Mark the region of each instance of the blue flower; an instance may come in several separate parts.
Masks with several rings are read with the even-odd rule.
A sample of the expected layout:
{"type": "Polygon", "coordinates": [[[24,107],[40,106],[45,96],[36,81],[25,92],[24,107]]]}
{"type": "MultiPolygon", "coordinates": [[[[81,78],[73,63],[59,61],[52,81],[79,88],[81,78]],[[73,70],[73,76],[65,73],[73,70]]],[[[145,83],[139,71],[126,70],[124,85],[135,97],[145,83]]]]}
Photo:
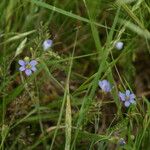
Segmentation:
{"type": "Polygon", "coordinates": [[[36,60],[32,60],[30,61],[29,57],[25,57],[25,59],[23,60],[19,60],[18,63],[22,66],[18,69],[23,72],[24,71],[27,76],[29,76],[33,73],[31,72],[34,72],[36,71],[36,67],[35,66],[37,65],[37,61],[36,60]]]}
{"type": "Polygon", "coordinates": [[[129,107],[131,103],[132,104],[135,103],[135,95],[128,90],[127,89],[125,93],[119,92],[119,96],[122,102],[123,100],[125,107],[129,107]]]}
{"type": "Polygon", "coordinates": [[[116,42],[115,45],[116,49],[120,50],[123,49],[124,43],[120,41],[118,42],[116,42]]]}
{"type": "Polygon", "coordinates": [[[120,138],[119,142],[118,142],[120,146],[124,146],[126,143],[124,139],[122,138],[120,138]]]}
{"type": "Polygon", "coordinates": [[[110,92],[111,90],[111,86],[109,82],[110,81],[104,80],[100,81],[99,80],[99,84],[98,82],[100,88],[105,92],[110,92]]]}
{"type": "Polygon", "coordinates": [[[46,50],[50,48],[51,48],[51,47],[53,43],[53,41],[49,39],[48,39],[44,41],[43,44],[43,49],[46,50]]]}

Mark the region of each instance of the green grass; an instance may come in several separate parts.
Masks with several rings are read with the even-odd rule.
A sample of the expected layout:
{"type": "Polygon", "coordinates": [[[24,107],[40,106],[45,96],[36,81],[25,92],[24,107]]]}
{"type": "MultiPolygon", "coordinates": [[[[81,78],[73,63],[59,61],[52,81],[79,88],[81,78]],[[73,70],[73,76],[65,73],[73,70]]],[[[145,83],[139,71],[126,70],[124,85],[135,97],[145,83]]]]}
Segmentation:
{"type": "Polygon", "coordinates": [[[110,149],[119,150],[123,149],[130,150],[149,150],[150,132],[150,75],[149,71],[150,41],[150,33],[149,29],[150,25],[149,17],[150,13],[150,6],[148,1],[141,0],[133,1],[118,0],[114,1],[105,0],[83,0],[79,1],[73,0],[25,0],[2,0],[0,3],[0,101],[0,129],[1,133],[0,140],[0,149],[5,150],[20,150],[25,149],[29,150],[33,149],[56,150],[105,150],[110,149]],[[18,61],[27,56],[38,61],[37,70],[31,76],[27,77],[24,73],[19,71],[19,66],[18,61]],[[119,91],[123,92],[129,88],[136,96],[136,105],[131,105],[128,109],[123,105],[118,96],[119,91]],[[107,79],[113,87],[111,92],[107,93],[103,92],[98,85],[99,80],[107,79]],[[53,40],[53,45],[50,50],[44,51],[42,45],[43,41],[49,38],[53,40]],[[123,41],[125,47],[121,50],[117,50],[114,44],[118,41],[123,41]],[[119,142],[122,137],[126,143],[124,146],[120,146],[119,142]]]}

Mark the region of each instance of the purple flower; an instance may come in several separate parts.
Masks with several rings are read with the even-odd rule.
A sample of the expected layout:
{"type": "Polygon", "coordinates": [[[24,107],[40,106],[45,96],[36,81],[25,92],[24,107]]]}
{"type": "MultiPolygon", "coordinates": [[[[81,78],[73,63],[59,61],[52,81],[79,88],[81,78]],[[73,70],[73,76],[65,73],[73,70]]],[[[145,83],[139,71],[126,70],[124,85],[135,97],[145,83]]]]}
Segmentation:
{"type": "Polygon", "coordinates": [[[116,42],[115,45],[116,49],[120,50],[123,49],[124,43],[120,41],[118,42],[116,42]]]}
{"type": "Polygon", "coordinates": [[[44,41],[43,44],[43,49],[46,50],[50,48],[52,46],[53,42],[52,40],[48,39],[44,41]]]}
{"type": "Polygon", "coordinates": [[[100,81],[99,80],[99,84],[98,82],[100,88],[105,92],[110,92],[111,90],[111,86],[109,82],[110,81],[104,80],[100,81]]]}
{"type": "Polygon", "coordinates": [[[35,66],[37,65],[37,61],[35,60],[31,60],[30,62],[29,57],[25,57],[25,59],[23,60],[19,60],[19,62],[18,63],[22,66],[18,69],[21,71],[24,71],[27,76],[29,76],[33,73],[31,72],[34,72],[36,71],[36,67],[35,66]]]}
{"type": "Polygon", "coordinates": [[[132,104],[135,103],[135,95],[128,90],[127,89],[125,93],[119,92],[119,96],[122,102],[123,100],[125,107],[129,107],[131,103],[132,104]]]}

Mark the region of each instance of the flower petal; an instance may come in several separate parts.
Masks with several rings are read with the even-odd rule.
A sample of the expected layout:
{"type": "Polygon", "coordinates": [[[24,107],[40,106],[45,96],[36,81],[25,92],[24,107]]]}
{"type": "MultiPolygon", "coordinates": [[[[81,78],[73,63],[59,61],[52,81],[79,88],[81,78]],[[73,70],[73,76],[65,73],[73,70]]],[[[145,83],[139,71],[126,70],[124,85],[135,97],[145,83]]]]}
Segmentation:
{"type": "Polygon", "coordinates": [[[135,94],[130,94],[130,99],[135,99],[135,94]]]}
{"type": "Polygon", "coordinates": [[[126,90],[126,96],[130,96],[130,91],[128,90],[126,90]]]}
{"type": "Polygon", "coordinates": [[[129,101],[129,102],[133,104],[134,103],[136,103],[135,100],[130,98],[129,101]]]}
{"type": "Polygon", "coordinates": [[[24,71],[25,70],[25,66],[21,66],[19,69],[20,71],[24,71]]]}
{"type": "Polygon", "coordinates": [[[115,44],[116,49],[121,50],[123,47],[124,43],[120,41],[115,44]]]}
{"type": "Polygon", "coordinates": [[[36,67],[32,67],[31,70],[35,72],[37,70],[36,67]]]}
{"type": "Polygon", "coordinates": [[[19,60],[18,62],[21,66],[25,66],[26,62],[22,60],[19,60]]]}
{"type": "Polygon", "coordinates": [[[49,40],[45,40],[43,43],[43,49],[46,50],[50,48],[52,46],[53,42],[52,40],[48,39],[49,40]]]}
{"type": "Polygon", "coordinates": [[[118,93],[120,94],[118,94],[121,100],[124,101],[125,101],[125,99],[126,97],[124,93],[120,92],[118,93]]]}
{"type": "Polygon", "coordinates": [[[32,60],[31,62],[30,60],[30,65],[33,66],[37,65],[37,61],[36,60],[32,60]]]}
{"type": "Polygon", "coordinates": [[[105,87],[105,92],[110,92],[111,91],[111,87],[108,85],[106,86],[105,87]]]}
{"type": "Polygon", "coordinates": [[[111,91],[111,87],[110,83],[106,80],[101,80],[103,81],[99,81],[99,85],[101,89],[105,92],[110,92],[111,91]]]}
{"type": "Polygon", "coordinates": [[[33,72],[29,69],[26,69],[25,72],[27,76],[30,76],[32,73],[33,72]]]}
{"type": "Polygon", "coordinates": [[[102,81],[98,81],[100,82],[98,83],[100,88],[103,86],[103,82],[102,81]]]}
{"type": "Polygon", "coordinates": [[[129,107],[130,103],[129,101],[125,101],[124,105],[125,103],[125,107],[129,107]]]}

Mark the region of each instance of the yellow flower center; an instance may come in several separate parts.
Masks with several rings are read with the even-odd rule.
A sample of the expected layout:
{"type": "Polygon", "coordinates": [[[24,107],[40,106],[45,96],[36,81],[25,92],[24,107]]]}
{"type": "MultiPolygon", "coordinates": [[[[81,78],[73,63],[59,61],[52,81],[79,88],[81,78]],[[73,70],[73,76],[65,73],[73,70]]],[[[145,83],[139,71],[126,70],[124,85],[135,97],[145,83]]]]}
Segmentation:
{"type": "Polygon", "coordinates": [[[131,98],[128,96],[126,96],[126,100],[129,100],[131,98]]]}
{"type": "Polygon", "coordinates": [[[31,69],[33,67],[29,64],[27,64],[26,67],[26,69],[31,69]]]}

